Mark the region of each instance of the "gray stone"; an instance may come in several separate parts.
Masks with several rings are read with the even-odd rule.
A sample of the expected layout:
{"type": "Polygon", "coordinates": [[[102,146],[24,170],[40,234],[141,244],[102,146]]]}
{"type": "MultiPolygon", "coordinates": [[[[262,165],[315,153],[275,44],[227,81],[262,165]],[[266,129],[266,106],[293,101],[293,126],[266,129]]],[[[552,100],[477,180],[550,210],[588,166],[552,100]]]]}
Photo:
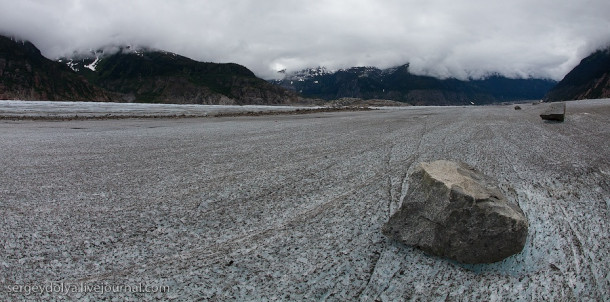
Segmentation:
{"type": "Polygon", "coordinates": [[[522,108],[518,105],[517,105],[513,108],[516,110],[521,110],[522,108]]]}
{"type": "Polygon", "coordinates": [[[519,252],[523,249],[528,231],[528,221],[518,205],[508,202],[498,187],[495,181],[466,164],[443,160],[431,162],[422,162],[409,177],[409,188],[402,205],[383,227],[382,231],[386,236],[421,249],[430,254],[449,258],[464,263],[489,263],[496,262],[519,252]]]}
{"type": "Polygon", "coordinates": [[[545,120],[549,120],[563,122],[565,118],[566,107],[565,103],[561,102],[562,103],[551,103],[547,109],[544,113],[540,114],[540,117],[545,120]]]}

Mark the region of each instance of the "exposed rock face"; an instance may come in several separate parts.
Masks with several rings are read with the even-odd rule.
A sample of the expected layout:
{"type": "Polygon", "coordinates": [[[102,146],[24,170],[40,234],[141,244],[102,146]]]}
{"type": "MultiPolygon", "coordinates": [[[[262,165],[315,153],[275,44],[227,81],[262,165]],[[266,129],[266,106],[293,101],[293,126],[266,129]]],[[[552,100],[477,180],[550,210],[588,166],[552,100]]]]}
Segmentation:
{"type": "Polygon", "coordinates": [[[552,103],[549,107],[544,113],[540,114],[540,117],[545,120],[551,120],[556,121],[563,122],[565,118],[566,107],[565,103],[552,103]]]}
{"type": "Polygon", "coordinates": [[[423,250],[428,253],[456,260],[463,263],[493,263],[520,252],[523,248],[526,240],[528,229],[527,219],[518,205],[508,202],[493,180],[466,164],[442,160],[431,162],[422,162],[415,172],[410,175],[409,189],[401,207],[383,227],[382,231],[387,236],[423,250]]]}

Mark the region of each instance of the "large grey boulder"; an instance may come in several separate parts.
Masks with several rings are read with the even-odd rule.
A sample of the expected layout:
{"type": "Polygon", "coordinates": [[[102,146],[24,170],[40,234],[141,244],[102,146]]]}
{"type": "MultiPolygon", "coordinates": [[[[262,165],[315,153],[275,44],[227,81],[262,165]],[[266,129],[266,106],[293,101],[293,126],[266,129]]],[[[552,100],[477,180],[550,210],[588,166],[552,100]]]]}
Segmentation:
{"type": "Polygon", "coordinates": [[[409,177],[409,188],[402,205],[383,227],[382,232],[389,237],[418,248],[428,253],[456,260],[463,263],[490,263],[498,261],[521,251],[525,244],[528,231],[527,219],[518,205],[508,202],[499,189],[495,181],[466,164],[443,160],[431,162],[422,162],[409,177]]]}
{"type": "Polygon", "coordinates": [[[559,103],[551,103],[549,106],[540,116],[542,119],[547,120],[562,122],[564,121],[566,112],[566,104],[563,102],[559,103]]]}

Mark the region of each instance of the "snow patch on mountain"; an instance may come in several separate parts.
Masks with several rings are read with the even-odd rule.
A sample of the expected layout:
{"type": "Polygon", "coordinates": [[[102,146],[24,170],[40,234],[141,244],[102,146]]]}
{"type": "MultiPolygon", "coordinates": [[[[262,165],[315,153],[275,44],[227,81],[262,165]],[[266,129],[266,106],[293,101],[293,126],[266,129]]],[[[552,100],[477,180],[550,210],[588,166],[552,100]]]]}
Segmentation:
{"type": "Polygon", "coordinates": [[[95,59],[92,63],[91,63],[87,65],[84,66],[84,67],[89,69],[93,71],[96,71],[97,64],[100,62],[100,59],[97,55],[95,59]]]}
{"type": "MultiPolygon", "coordinates": [[[[149,49],[147,48],[129,45],[111,45],[95,50],[91,49],[82,51],[75,51],[69,56],[57,59],[58,62],[66,64],[71,70],[78,72],[84,68],[88,69],[95,72],[100,62],[105,58],[120,52],[121,53],[132,53],[142,57],[149,49]]],[[[163,52],[176,56],[176,54],[165,52],[163,52]]]]}
{"type": "MultiPolygon", "coordinates": [[[[75,62],[71,59],[67,61],[66,64],[69,68],[75,72],[79,72],[80,69],[77,67],[79,67],[79,63],[77,62],[75,62]]],[[[61,63],[61,60],[60,61],[61,63]]]]}
{"type": "Polygon", "coordinates": [[[297,81],[302,82],[313,78],[330,74],[335,72],[325,67],[317,66],[319,67],[311,68],[303,69],[303,70],[291,73],[286,73],[284,69],[283,73],[285,74],[285,79],[293,81],[297,81]]]}

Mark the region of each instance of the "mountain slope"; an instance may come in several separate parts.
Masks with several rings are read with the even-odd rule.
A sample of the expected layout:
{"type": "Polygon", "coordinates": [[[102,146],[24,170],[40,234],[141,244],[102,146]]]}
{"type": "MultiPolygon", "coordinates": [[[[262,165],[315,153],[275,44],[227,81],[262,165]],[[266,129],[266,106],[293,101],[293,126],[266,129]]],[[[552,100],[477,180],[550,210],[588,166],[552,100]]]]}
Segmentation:
{"type": "Polygon", "coordinates": [[[401,66],[383,70],[372,67],[356,67],[335,72],[330,72],[324,68],[310,69],[287,75],[283,80],[274,81],[277,85],[300,92],[305,97],[321,98],[328,100],[349,97],[368,99],[390,99],[410,103],[416,105],[445,105],[486,104],[496,102],[535,99],[540,99],[556,83],[550,80],[534,79],[511,79],[495,75],[479,80],[462,81],[455,79],[439,79],[427,76],[420,76],[410,73],[408,64],[401,66]]]}
{"type": "Polygon", "coordinates": [[[93,53],[74,59],[61,59],[59,63],[49,60],[30,42],[18,42],[8,37],[0,36],[0,99],[41,100],[84,101],[114,101],[174,103],[223,104],[288,104],[297,102],[299,98],[295,93],[269,83],[257,77],[249,70],[241,65],[229,63],[223,64],[198,62],[182,56],[162,51],[143,51],[126,48],[114,54],[93,53]]]}
{"type": "Polygon", "coordinates": [[[248,68],[232,63],[221,64],[199,62],[179,55],[162,51],[140,50],[134,51],[126,48],[112,55],[86,59],[78,61],[68,61],[69,65],[94,83],[108,90],[120,93],[126,101],[165,103],[229,104],[283,104],[292,103],[297,100],[296,94],[258,78],[248,68]]]}
{"type": "Polygon", "coordinates": [[[32,44],[28,42],[19,42],[4,36],[0,36],[0,99],[41,100],[91,101],[107,101],[111,100],[111,95],[98,87],[87,82],[85,78],[78,75],[64,65],[50,60],[41,55],[40,51],[32,44]]]}
{"type": "Polygon", "coordinates": [[[585,58],[556,85],[545,97],[545,101],[560,101],[586,99],[610,98],[610,48],[597,51],[585,58]]]}

